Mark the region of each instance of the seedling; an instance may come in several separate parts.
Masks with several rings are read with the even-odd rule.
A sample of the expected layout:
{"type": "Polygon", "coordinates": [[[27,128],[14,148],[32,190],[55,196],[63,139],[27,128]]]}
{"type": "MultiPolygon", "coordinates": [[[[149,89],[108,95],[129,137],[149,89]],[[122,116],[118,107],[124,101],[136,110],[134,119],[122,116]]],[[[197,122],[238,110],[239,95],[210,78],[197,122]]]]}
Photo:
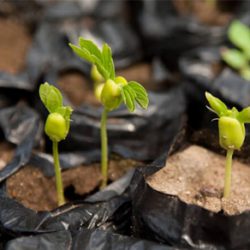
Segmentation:
{"type": "Polygon", "coordinates": [[[244,142],[245,136],[245,123],[250,123],[250,107],[244,108],[240,113],[234,106],[232,109],[228,109],[226,105],[219,99],[210,94],[211,93],[206,92],[205,94],[206,98],[210,105],[209,109],[213,112],[217,114],[219,118],[218,122],[219,134],[219,142],[221,147],[227,151],[226,158],[225,183],[224,181],[224,192],[223,197],[228,198],[230,194],[232,165],[232,158],[234,150],[240,150],[244,142]]]}
{"type": "Polygon", "coordinates": [[[108,112],[117,109],[123,102],[130,112],[134,112],[136,103],[144,109],[147,109],[149,100],[147,93],[143,86],[134,81],[127,82],[127,80],[120,76],[116,77],[115,73],[115,69],[112,56],[111,48],[105,43],[101,50],[90,40],[86,40],[82,38],[79,38],[79,45],[77,46],[70,44],[69,45],[78,56],[87,61],[93,65],[92,72],[92,76],[95,80],[96,84],[95,89],[95,94],[104,107],[101,118],[101,163],[102,181],[101,188],[103,188],[107,185],[108,175],[108,142],[106,125],[108,112]]]}
{"type": "Polygon", "coordinates": [[[229,40],[238,48],[228,49],[230,48],[222,48],[221,53],[222,59],[231,67],[237,71],[238,71],[241,76],[246,80],[250,80],[250,29],[244,24],[238,21],[233,21],[229,28],[228,33],[229,40]]]}
{"type": "Polygon", "coordinates": [[[39,92],[40,98],[43,103],[49,112],[45,125],[45,132],[52,142],[53,146],[54,170],[55,168],[56,185],[58,201],[59,206],[65,203],[61,173],[58,150],[58,144],[60,141],[65,139],[69,131],[70,125],[70,117],[72,112],[72,108],[68,106],[63,106],[63,101],[62,96],[59,90],[55,87],[46,83],[40,85],[39,92]]]}

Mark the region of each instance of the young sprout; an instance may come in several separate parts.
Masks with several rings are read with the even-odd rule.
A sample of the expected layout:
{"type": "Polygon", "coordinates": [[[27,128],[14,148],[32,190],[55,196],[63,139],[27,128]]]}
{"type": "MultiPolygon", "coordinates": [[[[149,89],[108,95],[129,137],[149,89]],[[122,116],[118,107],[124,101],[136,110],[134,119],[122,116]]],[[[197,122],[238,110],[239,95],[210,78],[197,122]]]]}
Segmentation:
{"type": "Polygon", "coordinates": [[[228,31],[228,35],[229,39],[237,48],[230,49],[228,48],[222,48],[221,53],[222,59],[230,66],[234,69],[237,70],[242,77],[247,80],[250,80],[250,29],[244,24],[238,21],[233,21],[230,26],[228,31]]]}
{"type": "Polygon", "coordinates": [[[219,142],[221,147],[227,151],[226,158],[226,166],[225,175],[224,192],[223,197],[228,198],[230,194],[231,178],[232,158],[234,150],[240,150],[245,138],[245,123],[250,123],[250,107],[244,108],[240,113],[234,106],[232,109],[228,109],[226,105],[219,99],[210,94],[211,93],[206,92],[205,94],[206,98],[210,105],[209,109],[218,115],[219,119],[218,121],[219,135],[219,142]]]}
{"type": "Polygon", "coordinates": [[[92,64],[93,66],[91,74],[95,82],[95,94],[102,104],[104,108],[102,113],[101,122],[101,163],[102,181],[101,188],[103,188],[107,185],[108,175],[108,147],[107,130],[106,125],[108,112],[117,109],[123,102],[130,112],[134,112],[136,103],[144,109],[148,108],[148,96],[146,90],[138,82],[132,81],[128,82],[125,78],[115,75],[115,71],[111,49],[105,42],[101,50],[90,40],[86,40],[82,38],[79,38],[79,45],[77,46],[70,44],[69,45],[78,56],[92,64]]]}
{"type": "Polygon", "coordinates": [[[45,132],[52,142],[53,144],[53,153],[55,174],[56,180],[56,184],[58,203],[59,206],[64,204],[65,202],[61,172],[59,159],[58,148],[58,142],[65,139],[69,131],[70,125],[70,117],[72,112],[72,108],[68,106],[63,106],[62,96],[59,90],[55,87],[51,85],[46,82],[46,83],[40,85],[39,92],[40,98],[43,103],[49,112],[45,125],[45,132]]]}

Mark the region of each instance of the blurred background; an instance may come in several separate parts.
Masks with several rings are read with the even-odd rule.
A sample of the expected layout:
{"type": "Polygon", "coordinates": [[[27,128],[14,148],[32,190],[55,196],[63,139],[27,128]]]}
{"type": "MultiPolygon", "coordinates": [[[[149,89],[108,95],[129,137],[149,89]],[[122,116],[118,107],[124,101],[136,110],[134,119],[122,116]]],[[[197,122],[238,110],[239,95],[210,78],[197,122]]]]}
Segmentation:
{"type": "MultiPolygon", "coordinates": [[[[76,1],[36,0],[2,0],[0,4],[0,109],[23,103],[35,110],[43,122],[47,114],[38,97],[38,89],[40,84],[46,81],[56,86],[62,91],[66,105],[72,105],[74,109],[72,128],[69,138],[70,143],[62,143],[62,149],[66,151],[99,146],[99,135],[98,122],[101,106],[93,94],[93,85],[90,75],[90,65],[77,57],[68,46],[69,42],[77,45],[79,36],[92,40],[100,46],[105,42],[111,46],[117,73],[130,80],[135,80],[144,85],[150,93],[151,105],[148,113],[137,111],[136,118],[124,112],[111,114],[111,128],[110,141],[119,153],[125,154],[120,144],[126,148],[126,155],[132,155],[136,158],[153,159],[161,152],[165,151],[164,143],[170,142],[172,138],[157,135],[158,139],[145,136],[159,131],[163,134],[175,134],[172,130],[168,131],[164,129],[172,120],[179,118],[185,111],[193,127],[201,127],[205,118],[205,123],[212,117],[203,117],[205,108],[204,91],[209,91],[236,107],[242,107],[250,104],[250,88],[233,70],[228,68],[220,57],[221,46],[232,46],[227,36],[228,28],[233,20],[240,20],[246,24],[250,24],[250,1],[232,0],[80,0],[76,1]],[[144,145],[153,141],[157,145],[154,150],[144,145]],[[131,124],[127,124],[124,117],[131,117],[131,124]],[[140,156],[136,155],[136,150],[140,151],[140,156]],[[241,85],[232,85],[236,81],[241,85]],[[134,130],[136,136],[130,131],[134,130]],[[143,140],[143,144],[137,142],[143,140]],[[145,146],[146,150],[140,150],[145,146]]],[[[46,152],[48,142],[39,140],[46,152]]]]}

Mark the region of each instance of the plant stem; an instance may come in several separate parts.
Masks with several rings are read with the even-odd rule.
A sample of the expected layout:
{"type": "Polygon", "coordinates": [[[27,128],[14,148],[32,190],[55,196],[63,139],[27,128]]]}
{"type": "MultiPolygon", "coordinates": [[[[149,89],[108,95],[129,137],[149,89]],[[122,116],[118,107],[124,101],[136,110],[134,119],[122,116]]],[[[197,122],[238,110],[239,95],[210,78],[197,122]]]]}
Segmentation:
{"type": "Polygon", "coordinates": [[[60,166],[58,150],[58,142],[54,141],[53,142],[53,151],[54,165],[56,181],[57,196],[58,206],[60,206],[64,204],[65,202],[63,186],[61,174],[61,170],[60,166]]]}
{"type": "Polygon", "coordinates": [[[107,186],[108,176],[108,145],[107,130],[106,125],[107,121],[107,117],[108,111],[104,108],[102,113],[101,122],[101,168],[102,178],[101,189],[105,188],[107,186]]]}
{"type": "Polygon", "coordinates": [[[231,180],[232,164],[232,158],[234,150],[230,149],[227,150],[226,161],[226,166],[225,175],[224,192],[223,197],[226,198],[228,198],[230,194],[231,180]]]}

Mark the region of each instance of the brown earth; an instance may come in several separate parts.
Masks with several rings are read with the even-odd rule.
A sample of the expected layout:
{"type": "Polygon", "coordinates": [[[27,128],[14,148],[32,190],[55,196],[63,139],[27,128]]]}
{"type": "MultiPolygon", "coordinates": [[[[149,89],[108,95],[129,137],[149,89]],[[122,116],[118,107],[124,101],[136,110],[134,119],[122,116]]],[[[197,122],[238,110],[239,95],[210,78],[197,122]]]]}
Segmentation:
{"type": "Polygon", "coordinates": [[[5,142],[0,142],[0,170],[1,170],[10,162],[13,157],[14,153],[14,146],[9,143],[5,142]]]}
{"type": "Polygon", "coordinates": [[[99,106],[101,105],[99,101],[96,98],[93,93],[93,89],[90,82],[84,76],[84,75],[79,72],[75,71],[71,71],[73,72],[66,72],[61,74],[58,80],[58,84],[60,88],[68,98],[73,105],[75,106],[79,106],[85,103],[87,103],[95,106],[99,106]]]}
{"type": "Polygon", "coordinates": [[[0,18],[0,58],[0,71],[9,72],[7,73],[16,74],[22,71],[25,67],[25,59],[29,48],[30,48],[32,40],[27,28],[21,21],[13,18],[0,18]]]}
{"type": "Polygon", "coordinates": [[[222,196],[224,183],[225,161],[225,157],[217,154],[202,147],[193,145],[187,148],[183,151],[170,156],[167,161],[166,166],[147,179],[147,183],[154,189],[163,193],[178,196],[183,201],[189,204],[194,204],[214,212],[218,212],[223,210],[225,214],[231,215],[238,214],[250,209],[250,169],[248,165],[242,163],[237,160],[233,160],[231,193],[229,198],[221,198],[222,196]]]}
{"type": "Polygon", "coordinates": [[[145,88],[150,89],[153,87],[152,81],[150,81],[151,79],[152,69],[150,64],[148,63],[140,63],[133,65],[124,69],[117,70],[116,76],[122,76],[128,80],[126,81],[136,81],[143,85],[145,88]]]}
{"type": "MultiPolygon", "coordinates": [[[[49,178],[44,176],[42,172],[37,168],[33,166],[27,165],[9,178],[7,181],[7,191],[9,196],[17,200],[27,207],[38,211],[51,210],[57,207],[56,194],[55,181],[54,177],[49,178]]],[[[81,166],[63,171],[62,174],[66,199],[69,201],[76,199],[83,199],[88,195],[98,190],[101,181],[100,164],[96,163],[91,165],[81,166]]],[[[139,163],[133,160],[125,159],[115,159],[110,161],[109,166],[109,180],[114,181],[118,179],[122,176],[129,170],[139,164],[139,163]]]]}

